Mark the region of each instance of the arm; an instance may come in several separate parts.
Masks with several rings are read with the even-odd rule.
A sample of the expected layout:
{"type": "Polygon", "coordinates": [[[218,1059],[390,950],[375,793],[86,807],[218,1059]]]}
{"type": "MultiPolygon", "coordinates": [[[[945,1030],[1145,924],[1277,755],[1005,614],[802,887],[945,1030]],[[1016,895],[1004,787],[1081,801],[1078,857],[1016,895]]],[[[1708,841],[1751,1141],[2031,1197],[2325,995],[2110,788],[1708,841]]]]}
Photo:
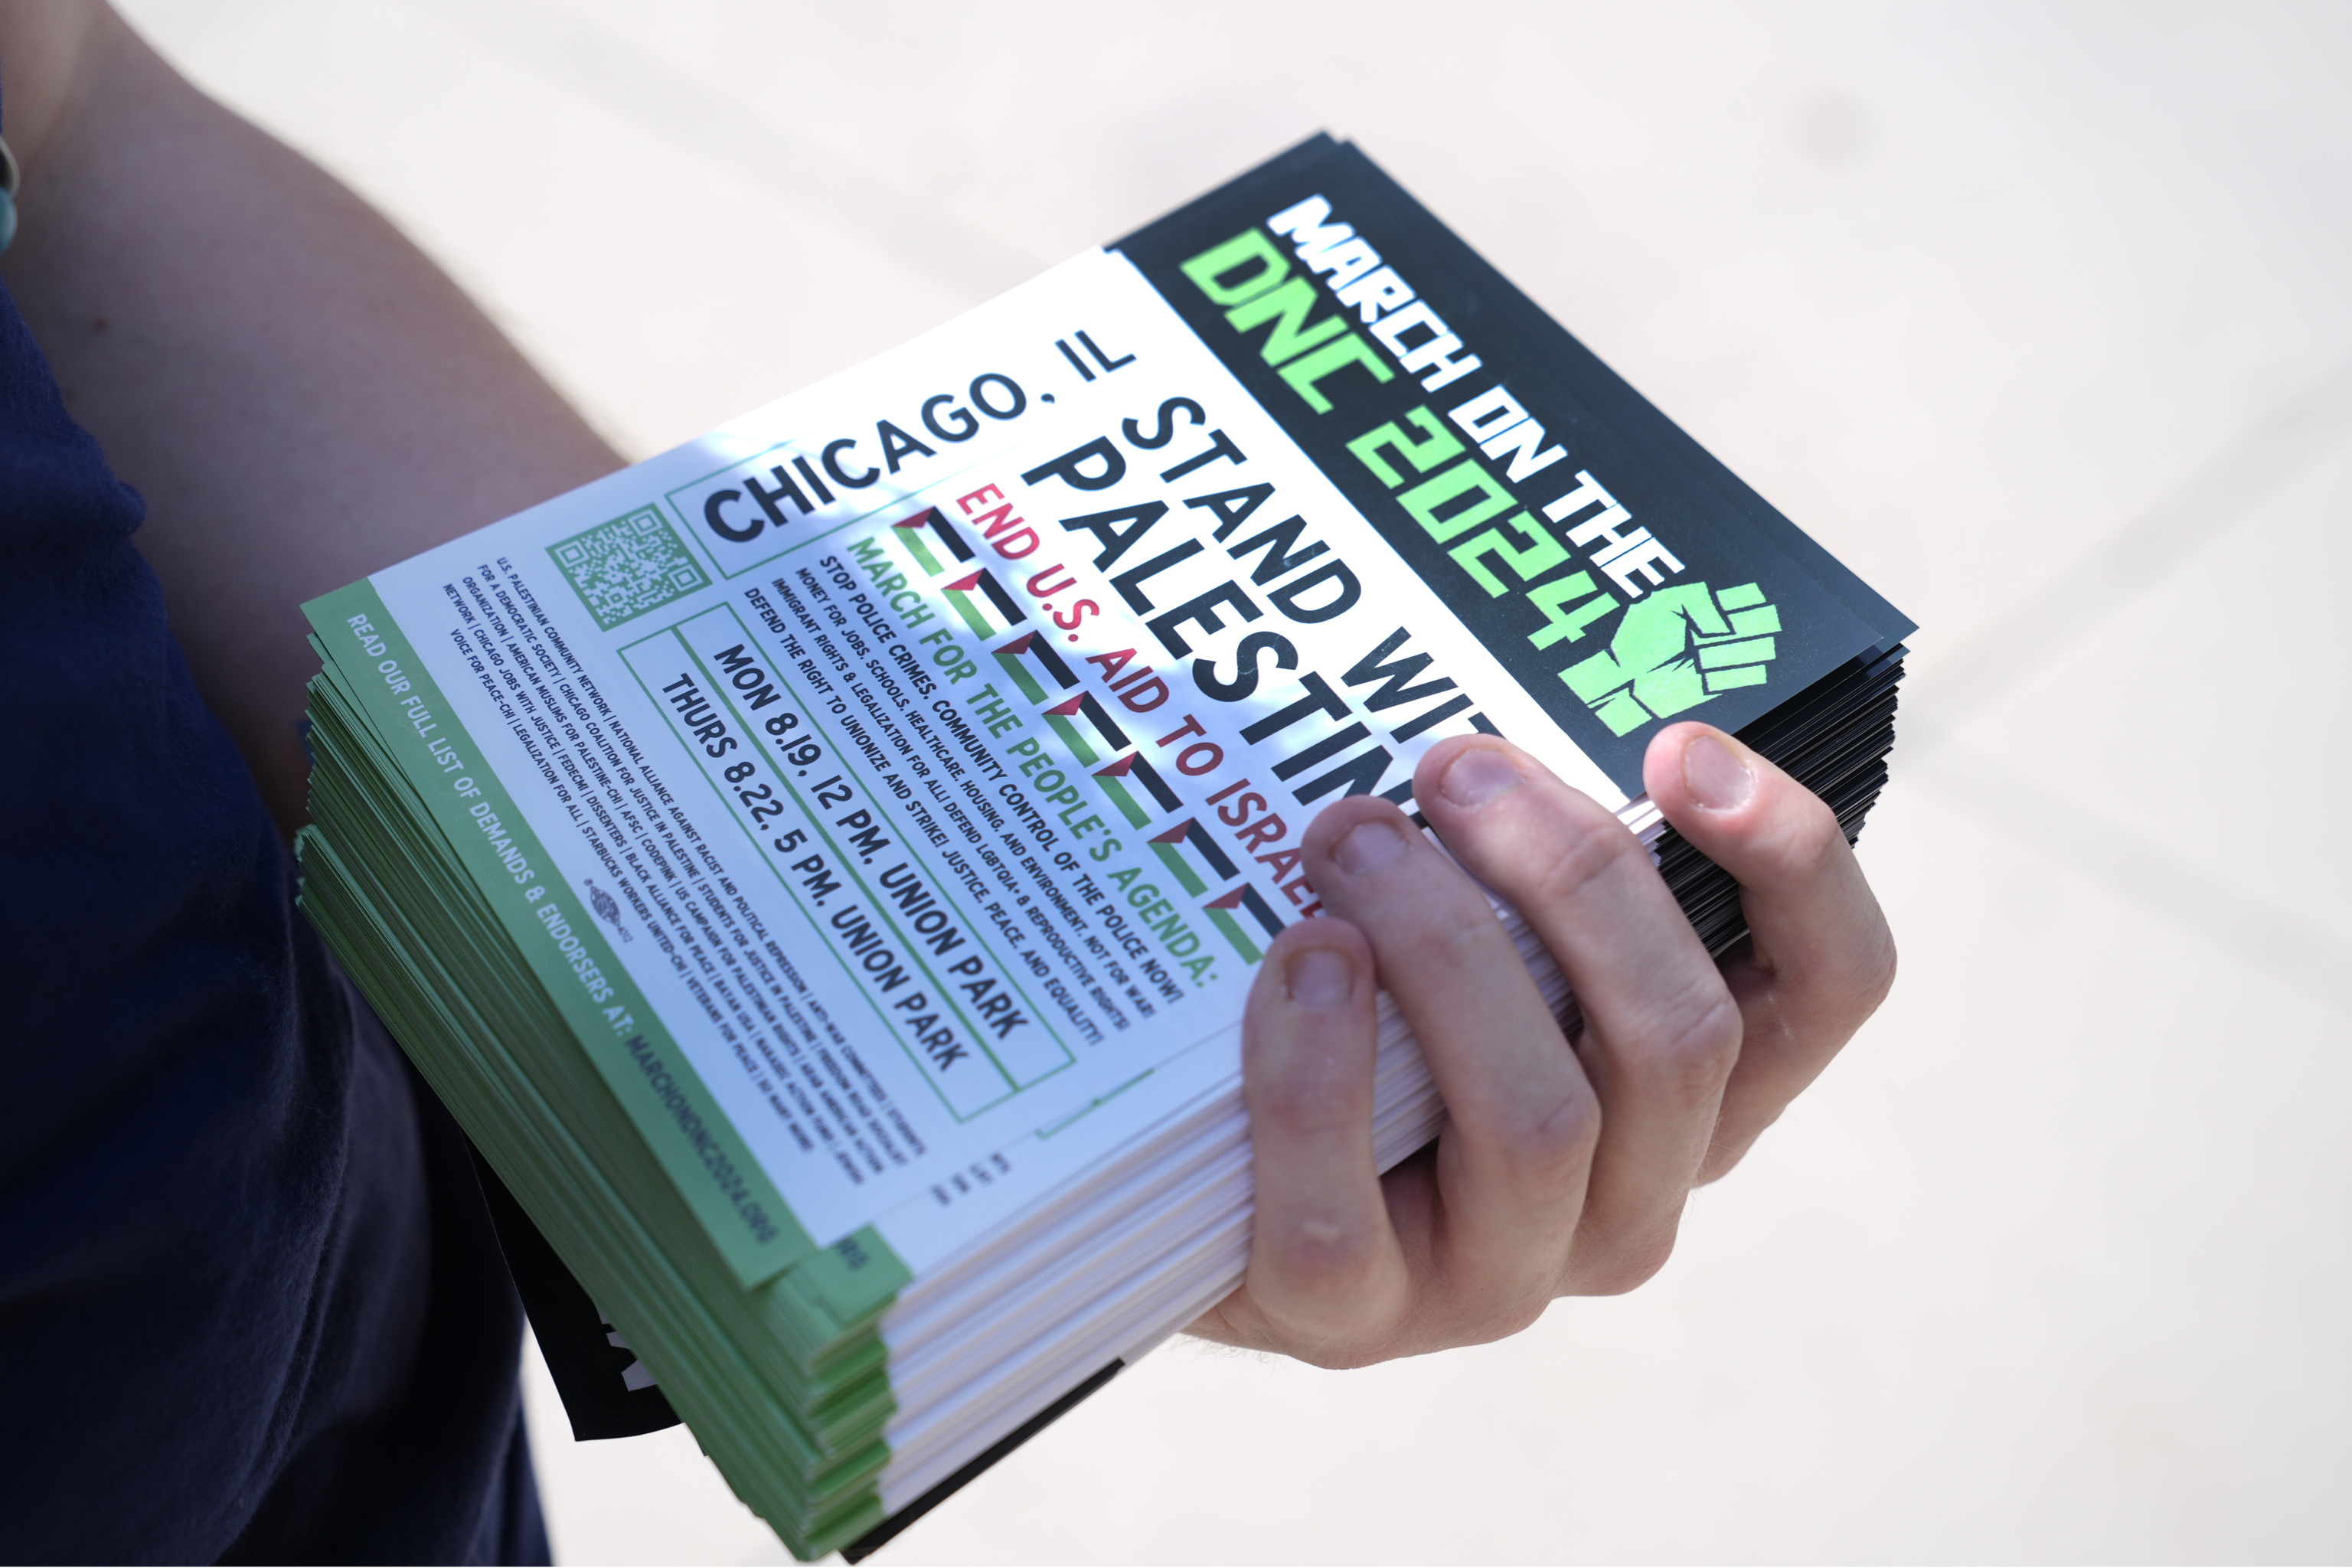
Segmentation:
{"type": "Polygon", "coordinates": [[[52,363],[73,412],[149,505],[139,543],[164,584],[174,631],[206,700],[236,739],[282,828],[302,822],[308,767],[296,734],[313,660],[298,606],[311,597],[618,467],[620,461],[451,281],[373,209],[316,167],[203,95],[155,55],[101,0],[0,0],[0,80],[8,141],[24,164],[20,236],[5,258],[5,280],[52,363]]]}

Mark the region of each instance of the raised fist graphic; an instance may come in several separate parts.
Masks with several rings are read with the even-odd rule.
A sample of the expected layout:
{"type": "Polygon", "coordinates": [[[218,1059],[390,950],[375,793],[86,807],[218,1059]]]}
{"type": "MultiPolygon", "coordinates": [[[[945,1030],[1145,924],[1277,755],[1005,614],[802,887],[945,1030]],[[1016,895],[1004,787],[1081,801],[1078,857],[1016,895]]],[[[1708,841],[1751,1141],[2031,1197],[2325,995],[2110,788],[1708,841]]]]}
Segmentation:
{"type": "Polygon", "coordinates": [[[1687,710],[1727,690],[1764,683],[1780,626],[1777,611],[1755,583],[1712,593],[1704,582],[1659,590],[1633,604],[1620,619],[1609,647],[1567,668],[1560,678],[1621,738],[1651,721],[1687,710]]]}

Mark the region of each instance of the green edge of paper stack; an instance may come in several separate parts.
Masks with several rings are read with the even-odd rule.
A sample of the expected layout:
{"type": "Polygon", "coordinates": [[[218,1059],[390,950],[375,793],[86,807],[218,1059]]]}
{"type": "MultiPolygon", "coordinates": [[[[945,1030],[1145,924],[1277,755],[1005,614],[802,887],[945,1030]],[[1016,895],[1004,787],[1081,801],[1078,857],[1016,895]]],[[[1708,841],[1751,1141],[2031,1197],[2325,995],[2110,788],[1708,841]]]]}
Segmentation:
{"type": "Polygon", "coordinates": [[[299,835],[300,905],[461,1126],[649,1369],[730,1485],[803,1557],[814,1557],[858,1538],[885,1517],[876,1480],[890,1456],[881,1432],[895,1408],[877,1320],[910,1276],[872,1230],[822,1249],[800,1226],[586,918],[537,880],[549,858],[366,582],[306,605],[323,668],[311,684],[312,824],[299,835]]]}

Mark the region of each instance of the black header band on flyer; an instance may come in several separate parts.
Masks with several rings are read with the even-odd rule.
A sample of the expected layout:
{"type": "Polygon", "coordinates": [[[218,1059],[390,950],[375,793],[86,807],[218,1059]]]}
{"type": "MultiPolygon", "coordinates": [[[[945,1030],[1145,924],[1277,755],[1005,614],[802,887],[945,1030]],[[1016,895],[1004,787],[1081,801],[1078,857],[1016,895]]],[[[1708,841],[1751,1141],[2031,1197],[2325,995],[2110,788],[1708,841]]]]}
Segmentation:
{"type": "Polygon", "coordinates": [[[1351,146],[1320,135],[1116,244],[1200,338],[1576,743],[1630,794],[1640,795],[1645,744],[1662,724],[1690,716],[1735,731],[1863,653],[1894,646],[1914,626],[1735,477],[1351,146]]]}

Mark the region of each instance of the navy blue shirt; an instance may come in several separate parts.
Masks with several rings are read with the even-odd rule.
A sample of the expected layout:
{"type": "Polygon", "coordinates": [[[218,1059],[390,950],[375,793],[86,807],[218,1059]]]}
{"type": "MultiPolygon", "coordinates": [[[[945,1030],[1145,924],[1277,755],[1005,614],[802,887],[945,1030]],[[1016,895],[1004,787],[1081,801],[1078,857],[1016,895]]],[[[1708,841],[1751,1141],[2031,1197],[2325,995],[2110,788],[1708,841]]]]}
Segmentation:
{"type": "Polygon", "coordinates": [[[73,420],[13,300],[0,289],[0,1558],[11,1561],[547,1561],[520,1412],[516,1370],[523,1321],[460,1135],[343,979],[294,906],[290,862],[237,751],[199,697],[169,629],[159,584],[132,542],[143,507],[73,420]]]}

